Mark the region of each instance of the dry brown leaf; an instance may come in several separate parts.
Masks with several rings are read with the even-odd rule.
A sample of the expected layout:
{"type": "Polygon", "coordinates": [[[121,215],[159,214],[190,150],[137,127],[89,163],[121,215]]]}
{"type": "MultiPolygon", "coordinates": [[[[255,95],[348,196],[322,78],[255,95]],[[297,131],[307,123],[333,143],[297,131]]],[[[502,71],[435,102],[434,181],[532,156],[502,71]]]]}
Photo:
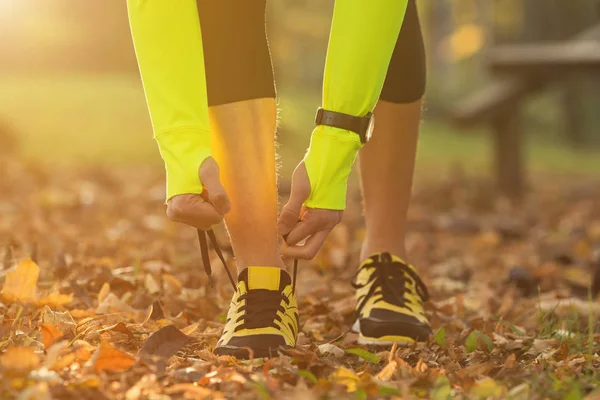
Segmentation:
{"type": "Polygon", "coordinates": [[[63,332],[62,332],[52,325],[48,324],[40,324],[41,334],[42,338],[42,342],[46,349],[63,337],[63,332]]]}
{"type": "Polygon", "coordinates": [[[40,365],[40,357],[35,353],[34,349],[26,347],[9,347],[0,357],[0,364],[7,375],[16,376],[21,376],[25,375],[36,368],[40,365]]]}
{"type": "Polygon", "coordinates": [[[377,375],[376,378],[382,381],[389,381],[394,374],[396,370],[397,366],[397,362],[395,360],[391,360],[377,375]]]}
{"type": "Polygon", "coordinates": [[[181,282],[173,275],[164,273],[162,274],[163,288],[167,294],[176,295],[180,293],[183,286],[181,282]]]}
{"type": "Polygon", "coordinates": [[[93,368],[96,373],[99,373],[104,371],[113,372],[122,372],[127,370],[135,364],[136,360],[134,357],[115,348],[104,340],[94,356],[93,357],[93,368]]]}
{"type": "Polygon", "coordinates": [[[19,263],[15,269],[7,273],[5,282],[1,294],[6,301],[13,302],[21,301],[26,302],[31,302],[35,301],[37,284],[40,270],[37,264],[30,259],[27,259],[19,263]]]}
{"type": "Polygon", "coordinates": [[[58,312],[59,311],[54,311],[47,306],[46,306],[43,312],[41,320],[42,323],[54,326],[55,327],[64,334],[73,334],[76,329],[76,325],[74,319],[68,311],[58,312]]]}
{"type": "Polygon", "coordinates": [[[334,356],[336,358],[342,358],[345,354],[344,350],[333,344],[329,343],[325,343],[318,346],[319,353],[322,355],[326,355],[330,354],[334,356]]]}
{"type": "Polygon", "coordinates": [[[156,294],[160,292],[160,287],[158,283],[151,274],[146,274],[144,281],[144,284],[147,290],[150,295],[156,294]]]}
{"type": "Polygon", "coordinates": [[[128,340],[129,340],[133,339],[134,335],[132,331],[122,322],[118,322],[118,323],[111,326],[106,327],[97,331],[100,333],[109,331],[113,331],[122,333],[128,336],[128,340]]]}
{"type": "Polygon", "coordinates": [[[51,369],[56,371],[60,371],[64,369],[73,366],[77,359],[75,352],[71,348],[67,348],[69,342],[63,341],[52,346],[48,352],[49,354],[45,363],[51,369]],[[51,358],[50,354],[50,350],[53,350],[56,346],[57,350],[54,358],[51,358]]]}
{"type": "Polygon", "coordinates": [[[194,323],[182,329],[181,328],[181,332],[188,336],[190,336],[198,329],[199,325],[198,323],[194,323]]]}
{"type": "Polygon", "coordinates": [[[177,351],[189,342],[190,338],[177,329],[174,325],[167,325],[152,334],[144,344],[139,353],[140,358],[146,362],[151,363],[156,359],[164,365],[164,359],[167,359],[174,355],[177,351]]]}
{"type": "Polygon", "coordinates": [[[507,369],[512,369],[516,367],[517,365],[516,360],[516,356],[513,352],[513,354],[510,354],[505,361],[504,367],[507,369]]]}
{"type": "Polygon", "coordinates": [[[110,292],[110,285],[108,282],[104,282],[97,296],[98,304],[100,304],[103,302],[110,292]]]}
{"type": "Polygon", "coordinates": [[[33,385],[27,388],[19,395],[18,400],[53,400],[50,392],[48,383],[44,382],[40,382],[33,385]]]}
{"type": "Polygon", "coordinates": [[[117,297],[114,293],[110,292],[106,297],[99,305],[96,310],[96,314],[107,314],[123,312],[126,313],[134,313],[135,309],[130,306],[117,297]]]}
{"type": "Polygon", "coordinates": [[[73,344],[75,351],[75,355],[78,360],[83,361],[87,361],[93,356],[93,352],[97,349],[89,343],[83,340],[75,340],[73,344]]]}
{"type": "Polygon", "coordinates": [[[555,339],[535,339],[531,347],[526,354],[528,354],[536,356],[549,350],[554,351],[554,349],[560,342],[555,339]]]}
{"type": "Polygon", "coordinates": [[[188,383],[179,383],[166,388],[165,392],[168,394],[174,394],[184,392],[184,397],[192,399],[202,399],[209,398],[213,396],[215,392],[207,388],[202,387],[194,384],[188,383]]]}
{"type": "Polygon", "coordinates": [[[71,303],[73,299],[73,293],[67,295],[54,292],[49,295],[43,297],[37,300],[36,303],[39,306],[47,306],[55,308],[60,308],[67,304],[71,303]]]}

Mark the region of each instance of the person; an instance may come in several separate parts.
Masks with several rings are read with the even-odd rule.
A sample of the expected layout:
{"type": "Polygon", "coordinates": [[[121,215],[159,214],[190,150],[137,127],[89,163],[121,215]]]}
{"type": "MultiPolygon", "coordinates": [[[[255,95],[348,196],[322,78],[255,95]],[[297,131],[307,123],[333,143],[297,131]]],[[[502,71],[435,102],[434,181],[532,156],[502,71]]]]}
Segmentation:
{"type": "Polygon", "coordinates": [[[275,151],[276,94],[265,26],[266,0],[128,0],[130,27],[157,144],[166,167],[167,217],[204,231],[224,219],[231,241],[239,274],[232,299],[223,333],[213,351],[242,358],[271,356],[280,347],[295,347],[299,326],[295,268],[293,280],[285,268],[282,255],[303,259],[312,259],[331,230],[340,221],[345,207],[348,175],[358,153],[365,208],[366,236],[361,253],[362,262],[355,276],[358,341],[371,344],[406,343],[427,338],[432,331],[422,308],[428,293],[414,267],[405,262],[406,215],[411,189],[422,101],[425,85],[425,64],[423,44],[414,0],[347,0],[335,2],[324,75],[322,104],[306,155],[294,171],[290,198],[278,216],[275,151]],[[284,255],[280,248],[281,235],[288,242],[284,255]],[[377,121],[370,141],[374,117],[377,121]]]}

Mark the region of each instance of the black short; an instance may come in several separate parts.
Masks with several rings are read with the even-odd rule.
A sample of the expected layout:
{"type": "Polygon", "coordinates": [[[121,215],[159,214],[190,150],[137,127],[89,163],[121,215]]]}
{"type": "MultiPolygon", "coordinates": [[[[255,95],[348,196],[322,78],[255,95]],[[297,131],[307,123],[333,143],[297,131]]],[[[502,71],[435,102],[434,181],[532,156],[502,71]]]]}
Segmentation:
{"type": "MultiPolygon", "coordinates": [[[[206,70],[208,102],[211,106],[245,100],[272,97],[276,96],[271,59],[265,29],[265,14],[266,0],[197,0],[199,14],[201,22],[206,70]]],[[[380,99],[395,103],[407,103],[415,101],[422,97],[425,90],[426,70],[424,46],[415,1],[409,0],[408,6],[403,25],[397,41],[380,99]]]]}

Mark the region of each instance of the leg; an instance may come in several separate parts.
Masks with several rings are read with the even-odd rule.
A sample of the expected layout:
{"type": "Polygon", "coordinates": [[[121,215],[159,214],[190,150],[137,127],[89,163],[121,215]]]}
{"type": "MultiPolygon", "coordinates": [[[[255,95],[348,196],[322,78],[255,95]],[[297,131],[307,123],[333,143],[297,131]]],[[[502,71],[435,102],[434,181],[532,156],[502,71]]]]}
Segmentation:
{"type": "Polygon", "coordinates": [[[405,259],[406,255],[404,240],[406,232],[406,215],[410,199],[421,111],[421,99],[408,104],[396,104],[380,100],[375,110],[376,126],[373,138],[360,152],[360,168],[365,210],[366,234],[361,253],[361,259],[365,259],[372,254],[380,252],[389,252],[405,259]]]}
{"type": "Polygon", "coordinates": [[[225,219],[240,272],[237,287],[232,299],[223,332],[214,353],[239,357],[268,357],[281,347],[295,347],[298,331],[298,313],[294,282],[285,269],[279,251],[277,232],[277,201],[275,151],[276,106],[272,67],[265,31],[265,0],[197,0],[202,22],[202,34],[205,45],[209,114],[213,142],[213,152],[221,170],[221,179],[230,197],[231,209],[225,219]]]}
{"type": "Polygon", "coordinates": [[[432,332],[423,307],[428,298],[427,290],[414,267],[404,261],[406,254],[404,243],[407,210],[410,198],[421,109],[421,101],[425,85],[425,68],[423,44],[414,0],[410,0],[379,102],[375,109],[376,125],[372,140],[360,151],[360,169],[365,204],[366,236],[361,255],[363,261],[359,268],[353,284],[356,289],[357,315],[355,329],[359,331],[359,343],[384,345],[403,344],[427,340],[432,332]]]}
{"type": "Polygon", "coordinates": [[[277,212],[275,149],[276,110],[272,68],[265,32],[265,0],[198,0],[198,6],[202,21],[207,80],[210,124],[213,137],[213,152],[221,171],[221,180],[230,197],[232,208],[225,218],[239,269],[251,266],[283,266],[279,250],[276,230],[277,212]]]}
{"type": "Polygon", "coordinates": [[[375,110],[375,131],[372,139],[359,153],[361,178],[365,207],[366,235],[361,254],[363,260],[377,252],[389,252],[405,259],[406,215],[410,198],[421,111],[421,101],[425,85],[425,65],[423,45],[415,2],[410,0],[404,22],[390,65],[380,100],[375,110]]]}
{"type": "Polygon", "coordinates": [[[225,219],[239,270],[251,266],[273,266],[284,267],[279,250],[277,231],[277,197],[275,151],[276,107],[274,98],[264,98],[214,106],[209,109],[209,114],[213,136],[213,152],[220,166],[222,183],[230,196],[232,207],[225,219]]]}

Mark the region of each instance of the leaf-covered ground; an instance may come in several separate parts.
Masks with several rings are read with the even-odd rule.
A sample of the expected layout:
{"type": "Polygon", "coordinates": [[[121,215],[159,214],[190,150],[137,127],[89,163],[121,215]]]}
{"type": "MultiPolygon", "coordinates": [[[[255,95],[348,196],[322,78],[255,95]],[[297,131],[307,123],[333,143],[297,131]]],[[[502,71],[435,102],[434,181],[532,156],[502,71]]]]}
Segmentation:
{"type": "MultiPolygon", "coordinates": [[[[591,178],[534,177],[530,194],[520,206],[494,197],[489,183],[455,173],[440,181],[418,182],[410,215],[410,234],[406,242],[412,262],[419,267],[433,297],[426,307],[436,335],[427,342],[409,347],[365,348],[356,344],[356,335],[347,331],[353,321],[353,294],[349,283],[355,271],[363,231],[357,193],[344,218],[314,263],[300,265],[299,282],[301,329],[298,348],[272,360],[244,361],[214,356],[211,351],[219,337],[231,292],[225,273],[215,267],[217,286],[210,290],[203,271],[194,229],[169,223],[164,216],[161,170],[84,168],[57,169],[26,164],[8,156],[0,156],[0,286],[0,399],[56,399],[383,398],[466,398],[561,399],[596,398],[593,389],[600,384],[598,319],[600,304],[594,298],[600,282],[600,184],[591,178]]],[[[221,242],[226,249],[226,235],[221,231],[221,242]]]]}

